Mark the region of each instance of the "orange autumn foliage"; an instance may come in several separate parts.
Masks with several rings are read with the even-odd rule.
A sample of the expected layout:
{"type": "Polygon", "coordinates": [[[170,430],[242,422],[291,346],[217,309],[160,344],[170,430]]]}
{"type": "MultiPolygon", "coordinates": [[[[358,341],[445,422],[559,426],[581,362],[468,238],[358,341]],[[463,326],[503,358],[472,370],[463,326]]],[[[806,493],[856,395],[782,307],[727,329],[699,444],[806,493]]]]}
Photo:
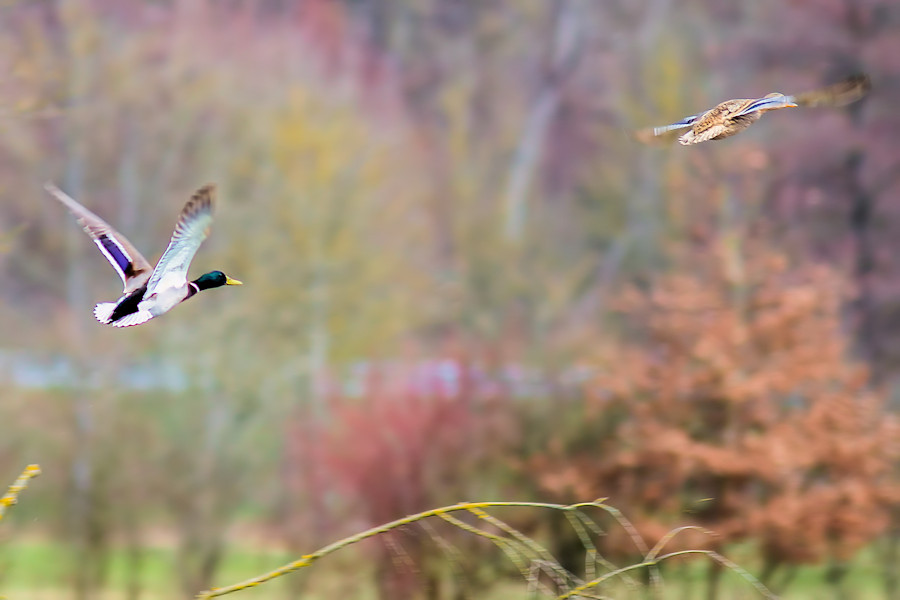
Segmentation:
{"type": "MultiPolygon", "coordinates": [[[[898,421],[884,410],[882,396],[870,388],[866,368],[853,361],[840,311],[849,294],[845,280],[835,269],[819,266],[791,268],[780,254],[755,245],[735,268],[734,257],[717,250],[690,256],[690,268],[660,277],[647,291],[629,289],[618,298],[625,332],[600,352],[596,360],[600,374],[590,387],[580,439],[573,443],[569,431],[550,443],[550,451],[533,460],[540,487],[566,500],[606,497],[625,512],[651,544],[673,527],[685,523],[701,524],[720,534],[706,544],[755,539],[769,564],[812,562],[827,556],[844,558],[886,530],[889,507],[898,501],[898,486],[893,469],[898,453],[898,421]]],[[[629,541],[609,538],[605,543],[625,552],[629,541]]],[[[701,540],[683,538],[683,543],[697,547],[701,540]]]]}

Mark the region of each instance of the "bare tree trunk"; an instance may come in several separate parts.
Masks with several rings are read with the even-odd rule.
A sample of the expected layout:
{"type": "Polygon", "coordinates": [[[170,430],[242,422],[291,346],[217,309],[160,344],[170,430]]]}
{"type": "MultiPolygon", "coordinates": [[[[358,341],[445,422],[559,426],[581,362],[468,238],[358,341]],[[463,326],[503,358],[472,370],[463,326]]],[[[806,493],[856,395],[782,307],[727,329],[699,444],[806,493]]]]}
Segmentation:
{"type": "Polygon", "coordinates": [[[850,596],[848,596],[847,591],[844,584],[848,570],[848,565],[844,561],[833,559],[828,566],[825,576],[825,580],[832,592],[832,597],[836,600],[849,600],[850,596]]]}
{"type": "MultiPolygon", "coordinates": [[[[127,539],[125,551],[126,576],[125,587],[125,594],[126,600],[139,600],[143,591],[142,577],[144,564],[145,553],[143,541],[137,531],[137,522],[131,522],[126,528],[126,533],[127,539]]],[[[138,514],[134,514],[134,520],[138,518],[138,514]]]]}
{"type": "Polygon", "coordinates": [[[717,600],[719,596],[719,585],[721,578],[723,568],[718,562],[710,562],[708,568],[707,581],[706,600],[717,600]]]}
{"type": "Polygon", "coordinates": [[[871,278],[875,269],[875,250],[872,238],[872,219],[874,199],[860,184],[859,177],[864,158],[860,151],[853,151],[847,156],[845,165],[851,196],[850,228],[854,238],[856,254],[854,266],[854,274],[858,291],[855,306],[859,320],[858,343],[872,367],[872,381],[877,384],[883,377],[883,357],[880,350],[878,324],[871,278]]]}
{"type": "Polygon", "coordinates": [[[197,453],[202,455],[193,467],[193,475],[186,468],[183,476],[191,478],[191,491],[184,500],[188,505],[179,507],[180,537],[177,552],[177,568],[182,591],[191,596],[201,590],[209,588],[224,551],[225,516],[219,505],[222,500],[219,495],[226,493],[221,482],[222,473],[217,471],[215,464],[217,460],[213,439],[220,424],[214,423],[217,419],[214,408],[207,416],[206,443],[198,444],[197,453]]]}
{"type": "Polygon", "coordinates": [[[139,174],[139,162],[138,149],[140,145],[132,120],[129,116],[126,122],[122,143],[121,157],[118,164],[119,212],[118,225],[121,229],[138,247],[142,247],[145,240],[136,238],[135,236],[138,219],[139,191],[140,187],[139,174]]]}
{"type": "Polygon", "coordinates": [[[898,573],[898,565],[900,565],[900,510],[895,509],[890,512],[890,524],[884,542],[884,550],[880,553],[882,557],[882,566],[884,581],[885,600],[897,600],[900,596],[900,573],[898,573]]]}
{"type": "Polygon", "coordinates": [[[558,112],[563,89],[568,76],[576,67],[581,54],[581,41],[584,22],[579,0],[557,0],[553,6],[555,19],[552,37],[549,43],[551,54],[548,71],[532,105],[511,163],[505,192],[505,222],[504,231],[507,239],[518,242],[522,237],[526,221],[527,196],[540,160],[547,131],[558,112]]]}
{"type": "MultiPolygon", "coordinates": [[[[95,459],[92,449],[94,444],[95,418],[92,399],[85,389],[82,375],[88,362],[85,348],[88,336],[81,315],[89,314],[89,302],[86,294],[87,276],[81,256],[80,245],[83,241],[80,232],[73,228],[67,228],[66,300],[72,317],[68,322],[69,345],[75,373],[73,403],[74,446],[71,468],[72,493],[71,498],[71,521],[75,544],[75,596],[77,600],[87,600],[93,597],[103,578],[105,567],[106,526],[96,504],[96,484],[95,459]]],[[[79,197],[83,188],[84,168],[78,123],[72,125],[64,132],[67,158],[64,185],[75,197],[79,197]]],[[[85,75],[77,65],[71,70],[70,93],[75,96],[85,75]]]]}

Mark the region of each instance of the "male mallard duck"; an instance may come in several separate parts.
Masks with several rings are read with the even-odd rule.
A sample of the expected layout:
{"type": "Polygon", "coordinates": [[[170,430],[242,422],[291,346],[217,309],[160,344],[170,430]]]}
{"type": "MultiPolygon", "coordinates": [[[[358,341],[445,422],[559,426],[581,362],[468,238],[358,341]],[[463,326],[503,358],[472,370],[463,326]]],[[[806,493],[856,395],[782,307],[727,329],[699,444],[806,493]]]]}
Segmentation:
{"type": "Polygon", "coordinates": [[[122,279],[124,284],[123,295],[115,302],[103,302],[95,306],[94,315],[100,322],[118,327],[138,325],[165,313],[202,290],[228,285],[242,285],[242,282],[230,278],[220,271],[211,271],[192,281],[187,281],[187,272],[191,261],[208,234],[212,218],[215,189],[213,185],[204,186],[195,193],[183,208],[168,246],[154,269],[129,241],[99,217],[49,182],[44,187],[69,209],[122,279]]]}
{"type": "Polygon", "coordinates": [[[856,75],[836,84],[821,89],[793,95],[786,95],[779,93],[771,93],[762,98],[754,99],[735,99],[726,101],[705,112],[690,116],[670,125],[642,130],[636,133],[637,140],[646,142],[667,132],[689,128],[691,129],[679,137],[679,142],[683,145],[689,145],[711,140],[717,140],[727,138],[747,128],[759,119],[764,112],[783,108],[803,106],[842,106],[853,102],[863,97],[871,87],[869,78],[865,75],[856,75]]]}

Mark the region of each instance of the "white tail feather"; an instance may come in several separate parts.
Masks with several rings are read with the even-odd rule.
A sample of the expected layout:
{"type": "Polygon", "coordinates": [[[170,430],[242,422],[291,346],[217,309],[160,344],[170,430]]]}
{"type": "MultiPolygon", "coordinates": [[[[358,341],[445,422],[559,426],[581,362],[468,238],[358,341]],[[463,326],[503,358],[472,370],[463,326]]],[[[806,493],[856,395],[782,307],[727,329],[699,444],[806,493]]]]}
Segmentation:
{"type": "Polygon", "coordinates": [[[96,319],[102,323],[109,324],[111,316],[117,305],[117,302],[103,302],[96,305],[93,312],[96,319]]]}
{"type": "Polygon", "coordinates": [[[155,316],[147,310],[139,310],[123,317],[111,323],[111,315],[119,303],[113,302],[104,302],[96,305],[94,309],[94,315],[100,323],[109,324],[118,327],[125,327],[138,325],[151,319],[155,316]]]}
{"type": "Polygon", "coordinates": [[[116,327],[127,327],[141,324],[153,318],[155,316],[147,310],[140,310],[138,312],[132,313],[121,318],[111,324],[116,327]]]}

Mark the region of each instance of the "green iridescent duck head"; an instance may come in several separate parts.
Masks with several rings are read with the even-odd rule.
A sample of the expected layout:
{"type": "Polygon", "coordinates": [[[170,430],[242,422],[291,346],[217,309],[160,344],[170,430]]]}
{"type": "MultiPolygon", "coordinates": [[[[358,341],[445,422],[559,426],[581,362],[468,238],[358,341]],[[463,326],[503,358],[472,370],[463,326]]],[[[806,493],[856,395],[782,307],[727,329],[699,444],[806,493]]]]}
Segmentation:
{"type": "Polygon", "coordinates": [[[221,271],[217,270],[204,274],[192,282],[197,285],[199,290],[211,289],[227,285],[244,285],[241,281],[236,280],[229,277],[221,271]]]}

